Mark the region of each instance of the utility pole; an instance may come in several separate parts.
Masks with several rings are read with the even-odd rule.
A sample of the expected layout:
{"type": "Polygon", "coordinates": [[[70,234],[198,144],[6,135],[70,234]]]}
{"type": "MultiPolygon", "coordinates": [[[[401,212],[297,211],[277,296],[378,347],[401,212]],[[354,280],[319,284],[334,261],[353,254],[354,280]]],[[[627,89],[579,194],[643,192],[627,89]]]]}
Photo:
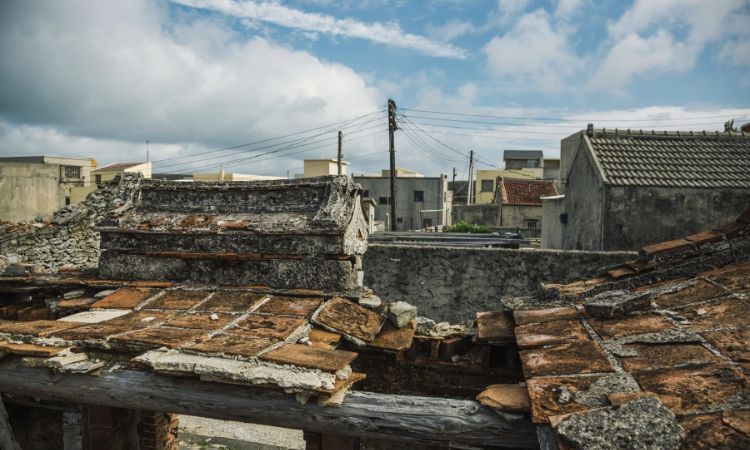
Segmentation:
{"type": "Polygon", "coordinates": [[[343,161],[343,146],[342,148],[343,135],[342,131],[338,131],[338,159],[337,163],[338,169],[338,175],[342,175],[343,173],[342,169],[343,161]]]}
{"type": "Polygon", "coordinates": [[[469,171],[468,182],[468,192],[467,205],[472,204],[472,195],[474,190],[473,187],[473,149],[470,152],[470,158],[468,170],[469,171]]]}
{"type": "Polygon", "coordinates": [[[452,185],[455,189],[455,182],[457,174],[456,168],[454,167],[453,166],[452,185]]]}
{"type": "Polygon", "coordinates": [[[150,161],[150,157],[149,142],[150,141],[146,140],[146,160],[147,162],[150,161]]]}
{"type": "Polygon", "coordinates": [[[390,227],[391,231],[396,231],[397,220],[396,219],[396,171],[395,152],[394,131],[398,129],[396,122],[396,104],[392,99],[388,99],[388,113],[389,135],[390,168],[390,227]]]}

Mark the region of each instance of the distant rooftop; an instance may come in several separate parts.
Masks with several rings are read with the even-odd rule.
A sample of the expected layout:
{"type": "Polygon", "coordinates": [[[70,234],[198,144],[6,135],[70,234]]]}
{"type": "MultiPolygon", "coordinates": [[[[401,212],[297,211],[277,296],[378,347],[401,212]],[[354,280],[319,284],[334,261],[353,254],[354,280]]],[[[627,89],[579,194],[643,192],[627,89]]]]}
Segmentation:
{"type": "Polygon", "coordinates": [[[540,150],[505,150],[503,153],[503,160],[512,159],[539,159],[543,158],[543,152],[540,150]]]}
{"type": "Polygon", "coordinates": [[[112,172],[121,171],[140,165],[147,163],[145,162],[122,162],[120,163],[113,163],[94,170],[94,172],[112,172]]]}
{"type": "Polygon", "coordinates": [[[500,188],[503,204],[521,206],[542,206],[542,202],[541,197],[555,196],[557,193],[552,180],[530,180],[520,179],[502,178],[500,188]]]}

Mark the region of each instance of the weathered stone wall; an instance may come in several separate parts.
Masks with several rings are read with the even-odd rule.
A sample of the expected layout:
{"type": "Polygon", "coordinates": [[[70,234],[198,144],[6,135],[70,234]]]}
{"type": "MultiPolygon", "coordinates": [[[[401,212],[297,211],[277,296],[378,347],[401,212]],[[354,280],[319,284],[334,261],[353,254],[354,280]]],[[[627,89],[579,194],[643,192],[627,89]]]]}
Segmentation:
{"type": "Polygon", "coordinates": [[[0,270],[4,262],[26,263],[40,266],[49,271],[55,271],[64,267],[93,267],[97,265],[100,253],[99,247],[100,239],[99,233],[94,229],[96,223],[108,216],[111,212],[129,202],[141,179],[139,175],[135,174],[119,178],[88,195],[85,201],[77,205],[70,205],[62,208],[43,221],[19,223],[0,223],[0,261],[0,270]]]}
{"type": "Polygon", "coordinates": [[[617,252],[592,252],[526,249],[494,249],[427,247],[407,246],[387,244],[371,244],[364,258],[365,285],[372,289],[387,302],[401,300],[417,305],[419,314],[437,320],[448,320],[452,322],[473,319],[476,311],[500,309],[500,298],[510,296],[522,296],[531,295],[539,291],[542,283],[565,282],[595,275],[601,268],[614,265],[634,257],[635,253],[617,252]]]}

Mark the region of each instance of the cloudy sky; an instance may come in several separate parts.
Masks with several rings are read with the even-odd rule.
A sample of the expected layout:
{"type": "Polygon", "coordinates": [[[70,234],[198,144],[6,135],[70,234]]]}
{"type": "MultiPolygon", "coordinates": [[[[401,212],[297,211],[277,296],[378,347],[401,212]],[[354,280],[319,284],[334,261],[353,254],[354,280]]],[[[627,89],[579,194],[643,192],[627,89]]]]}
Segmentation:
{"type": "Polygon", "coordinates": [[[547,157],[559,156],[559,140],[592,122],[598,127],[669,130],[718,130],[727,119],[750,120],[750,0],[494,0],[303,0],[289,1],[197,0],[57,1],[3,0],[0,9],[0,155],[64,155],[96,158],[100,164],[145,159],[145,140],[149,141],[156,172],[215,172],[222,163],[227,171],[281,176],[301,172],[303,158],[336,157],[336,132],[343,129],[345,154],[354,172],[377,171],[387,166],[386,100],[392,97],[398,105],[400,130],[396,136],[398,164],[430,175],[449,174],[454,166],[465,177],[467,151],[474,149],[482,167],[500,166],[503,149],[543,149],[547,157]]]}

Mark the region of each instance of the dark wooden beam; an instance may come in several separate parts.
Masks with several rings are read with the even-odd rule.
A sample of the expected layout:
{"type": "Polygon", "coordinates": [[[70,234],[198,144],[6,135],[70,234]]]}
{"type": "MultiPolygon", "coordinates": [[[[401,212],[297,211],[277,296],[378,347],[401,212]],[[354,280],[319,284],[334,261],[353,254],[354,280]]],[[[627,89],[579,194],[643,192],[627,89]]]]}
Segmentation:
{"type": "Polygon", "coordinates": [[[303,405],[292,395],[265,389],[218,383],[202,382],[196,379],[157,375],[150,372],[130,370],[103,373],[99,376],[53,373],[46,368],[23,366],[18,357],[6,357],[0,364],[0,392],[31,396],[48,400],[59,400],[132,409],[162,411],[261,424],[325,433],[398,440],[457,447],[509,447],[534,448],[538,446],[534,427],[528,419],[509,421],[474,401],[468,400],[380,394],[354,391],[349,393],[341,406],[320,407],[313,401],[303,405]]]}

